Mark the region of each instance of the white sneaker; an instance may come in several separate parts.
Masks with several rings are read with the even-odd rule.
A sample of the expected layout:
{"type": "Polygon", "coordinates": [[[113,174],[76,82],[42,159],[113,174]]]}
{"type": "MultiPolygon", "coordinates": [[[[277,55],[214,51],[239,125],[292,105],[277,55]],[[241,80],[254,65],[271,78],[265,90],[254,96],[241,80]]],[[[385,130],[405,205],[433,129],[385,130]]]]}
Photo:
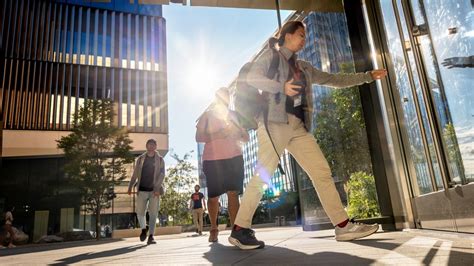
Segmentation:
{"type": "Polygon", "coordinates": [[[342,228],[336,226],[335,231],[335,239],[338,241],[349,241],[369,236],[376,232],[377,232],[378,228],[379,228],[378,224],[366,225],[368,224],[363,224],[355,222],[348,222],[346,226],[342,228]]]}

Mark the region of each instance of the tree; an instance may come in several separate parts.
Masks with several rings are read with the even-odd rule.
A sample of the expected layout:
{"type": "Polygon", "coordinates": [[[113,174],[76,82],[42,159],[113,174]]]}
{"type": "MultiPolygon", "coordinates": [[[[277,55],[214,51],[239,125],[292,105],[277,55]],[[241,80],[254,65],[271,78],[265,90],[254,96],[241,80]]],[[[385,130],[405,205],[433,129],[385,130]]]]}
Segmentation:
{"type": "MultiPolygon", "coordinates": [[[[316,127],[314,131],[314,135],[317,140],[329,163],[333,174],[342,180],[347,181],[352,173],[359,171],[372,172],[371,161],[362,109],[358,87],[351,87],[353,88],[337,89],[331,90],[329,94],[321,100],[321,111],[318,111],[316,118],[316,127]]],[[[349,73],[353,72],[353,64],[340,64],[341,72],[349,73]]]]}
{"type": "Polygon", "coordinates": [[[195,171],[196,173],[196,167],[189,161],[190,153],[185,154],[181,159],[177,154],[172,153],[171,157],[176,160],[177,164],[168,168],[164,183],[165,195],[161,197],[160,210],[161,213],[172,219],[173,225],[182,224],[186,224],[191,221],[191,217],[188,211],[188,206],[191,194],[194,192],[194,187],[196,180],[195,171]]]}
{"type": "Polygon", "coordinates": [[[96,219],[96,238],[100,239],[100,214],[103,209],[110,208],[111,200],[115,197],[114,186],[126,178],[127,174],[125,165],[133,162],[134,157],[131,153],[131,142],[126,131],[114,125],[113,121],[114,115],[112,102],[108,100],[89,100],[75,113],[74,118],[72,133],[58,140],[58,147],[64,151],[66,160],[64,169],[71,183],[80,191],[84,207],[87,212],[92,212],[96,219]]]}
{"type": "MultiPolygon", "coordinates": [[[[465,180],[466,176],[460,149],[458,143],[455,127],[452,123],[449,123],[444,126],[443,132],[443,136],[445,143],[448,155],[450,166],[454,173],[455,179],[458,175],[460,180],[465,180]]],[[[470,152],[474,152],[474,150],[470,152]]],[[[433,152],[432,154],[434,154],[434,150],[433,152]]]]}
{"type": "Polygon", "coordinates": [[[364,218],[368,218],[380,216],[377,199],[374,176],[370,174],[363,172],[357,172],[352,174],[347,184],[348,196],[348,207],[347,211],[349,216],[353,217],[364,218]]]}
{"type": "MultiPolygon", "coordinates": [[[[379,215],[376,194],[375,182],[373,181],[371,159],[359,91],[359,87],[353,87],[341,89],[332,89],[327,96],[323,96],[320,102],[320,110],[316,114],[316,127],[313,133],[329,163],[332,173],[339,180],[343,182],[346,195],[341,195],[342,200],[347,194],[349,209],[349,214],[359,217],[371,217],[379,215]],[[360,183],[366,185],[358,195],[355,191],[354,187],[360,183]]],[[[341,72],[350,73],[354,72],[353,64],[349,63],[340,65],[341,72]]]]}

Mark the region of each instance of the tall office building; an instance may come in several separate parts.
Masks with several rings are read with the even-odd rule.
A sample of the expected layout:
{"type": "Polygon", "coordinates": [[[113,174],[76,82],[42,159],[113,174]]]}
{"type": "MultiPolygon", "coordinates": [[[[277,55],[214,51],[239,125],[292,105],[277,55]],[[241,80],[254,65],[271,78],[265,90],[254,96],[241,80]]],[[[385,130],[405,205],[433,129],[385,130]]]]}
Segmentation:
{"type": "MultiPolygon", "coordinates": [[[[1,168],[0,185],[0,211],[7,205],[16,206],[15,223],[35,239],[45,234],[68,231],[74,228],[90,229],[94,222],[92,217],[81,210],[80,199],[74,188],[69,187],[63,168],[64,160],[62,151],[57,148],[56,140],[68,134],[73,126],[73,116],[87,99],[111,99],[115,104],[116,124],[129,130],[134,154],[141,154],[145,149],[145,141],[150,138],[156,139],[159,152],[164,156],[168,150],[167,75],[166,58],[166,23],[162,15],[162,6],[147,0],[145,5],[138,1],[89,1],[69,0],[59,1],[37,0],[4,0],[0,5],[0,33],[0,137],[1,168]]],[[[118,195],[112,204],[113,208],[105,210],[102,222],[116,228],[127,227],[134,210],[134,198],[126,195],[127,185],[127,180],[114,189],[118,195]]],[[[128,171],[134,169],[130,164],[128,171]]]]}
{"type": "MultiPolygon", "coordinates": [[[[341,71],[341,64],[353,63],[352,54],[346,22],[345,15],[341,13],[332,12],[328,13],[318,12],[310,12],[303,20],[307,27],[307,40],[304,49],[299,52],[298,58],[309,62],[316,68],[329,73],[337,73],[341,71]]],[[[316,126],[316,117],[321,108],[321,99],[328,96],[332,88],[318,85],[313,85],[313,93],[314,97],[313,106],[314,110],[313,115],[313,130],[316,126]]]]}
{"type": "Polygon", "coordinates": [[[206,177],[203,171],[203,160],[202,158],[204,150],[205,143],[197,143],[197,149],[198,169],[198,184],[200,185],[202,193],[207,196],[207,186],[206,177]]]}

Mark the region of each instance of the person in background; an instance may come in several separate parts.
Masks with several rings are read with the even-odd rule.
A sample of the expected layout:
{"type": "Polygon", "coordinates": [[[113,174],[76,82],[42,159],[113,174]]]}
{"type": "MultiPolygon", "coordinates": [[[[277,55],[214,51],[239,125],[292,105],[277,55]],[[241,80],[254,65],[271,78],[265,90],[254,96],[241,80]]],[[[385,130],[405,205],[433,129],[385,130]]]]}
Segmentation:
{"type": "Polygon", "coordinates": [[[136,200],[136,211],[138,220],[142,231],[140,235],[140,241],[144,242],[147,237],[146,216],[146,211],[148,208],[149,218],[149,234],[147,244],[156,244],[153,236],[155,230],[157,217],[159,210],[159,200],[165,191],[162,186],[165,174],[165,164],[163,159],[156,150],[158,145],[154,139],[149,139],[146,143],[146,152],[141,155],[137,158],[133,174],[128,187],[128,194],[131,195],[133,187],[138,186],[138,190],[136,200]]]}
{"type": "Polygon", "coordinates": [[[196,141],[205,143],[203,154],[203,171],[206,177],[208,194],[208,206],[211,225],[209,242],[214,242],[218,241],[218,226],[217,221],[219,209],[219,196],[226,193],[228,197],[228,207],[231,224],[233,224],[239,208],[239,194],[243,192],[244,169],[244,163],[242,153],[242,142],[247,142],[249,138],[248,132],[239,126],[236,113],[233,111],[229,110],[230,94],[227,88],[221,88],[216,92],[214,102],[203,114],[198,120],[196,132],[196,141]]]}
{"type": "Polygon", "coordinates": [[[200,192],[200,187],[199,185],[195,185],[195,191],[196,192],[191,195],[190,207],[192,214],[193,220],[198,234],[202,236],[203,224],[203,216],[205,211],[207,210],[206,205],[204,194],[200,192]]]}

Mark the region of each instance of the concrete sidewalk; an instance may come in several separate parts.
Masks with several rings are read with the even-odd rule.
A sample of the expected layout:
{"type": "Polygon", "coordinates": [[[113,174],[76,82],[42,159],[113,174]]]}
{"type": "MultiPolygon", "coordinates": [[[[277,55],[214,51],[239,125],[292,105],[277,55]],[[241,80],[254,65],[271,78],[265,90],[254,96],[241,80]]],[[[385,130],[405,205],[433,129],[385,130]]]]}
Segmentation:
{"type": "Polygon", "coordinates": [[[213,244],[207,243],[207,236],[195,236],[190,233],[157,237],[157,244],[148,246],[135,238],[116,241],[109,241],[73,243],[64,243],[38,247],[34,246],[0,250],[0,265],[27,264],[170,264],[222,264],[251,265],[256,264],[279,265],[366,265],[370,264],[381,265],[391,264],[400,265],[474,265],[474,235],[449,233],[420,230],[414,230],[402,232],[381,232],[365,239],[351,242],[338,242],[334,240],[333,230],[328,230],[312,232],[303,232],[300,227],[280,227],[274,228],[257,229],[257,237],[266,242],[266,248],[261,250],[243,251],[229,245],[227,239],[229,231],[220,232],[220,243],[213,244]]]}

